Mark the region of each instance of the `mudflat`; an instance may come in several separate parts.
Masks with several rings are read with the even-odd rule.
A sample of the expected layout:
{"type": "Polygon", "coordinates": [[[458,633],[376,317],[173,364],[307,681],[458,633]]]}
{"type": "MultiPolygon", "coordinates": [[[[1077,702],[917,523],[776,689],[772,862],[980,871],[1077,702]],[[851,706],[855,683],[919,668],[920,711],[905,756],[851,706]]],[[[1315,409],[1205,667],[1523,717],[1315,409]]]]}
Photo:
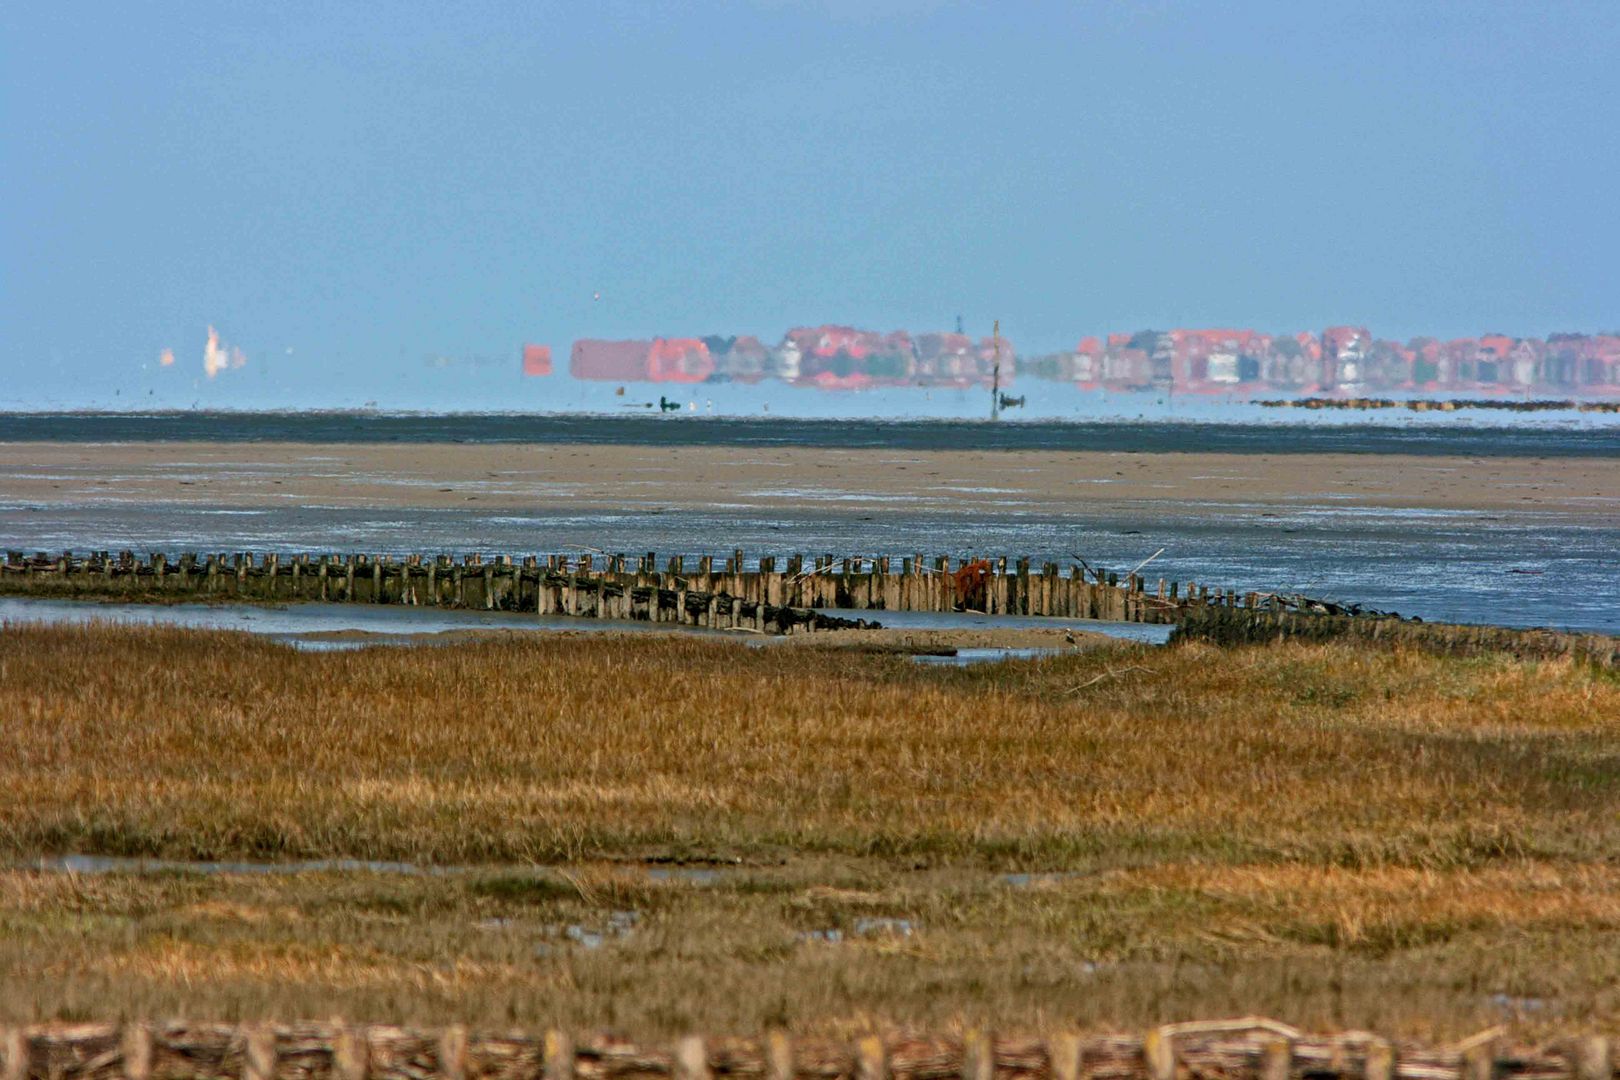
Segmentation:
{"type": "Polygon", "coordinates": [[[907,510],[1028,511],[1078,515],[1127,507],[1144,514],[1173,514],[1190,505],[1380,507],[1395,509],[1527,511],[1608,520],[1620,510],[1620,472],[1609,459],[1330,453],[1301,454],[839,449],[759,446],[671,446],[579,444],[404,444],[164,442],[112,443],[0,442],[0,501],[45,507],[65,505],[283,507],[304,506],[448,509],[669,509],[807,507],[879,513],[902,502],[907,510]]]}

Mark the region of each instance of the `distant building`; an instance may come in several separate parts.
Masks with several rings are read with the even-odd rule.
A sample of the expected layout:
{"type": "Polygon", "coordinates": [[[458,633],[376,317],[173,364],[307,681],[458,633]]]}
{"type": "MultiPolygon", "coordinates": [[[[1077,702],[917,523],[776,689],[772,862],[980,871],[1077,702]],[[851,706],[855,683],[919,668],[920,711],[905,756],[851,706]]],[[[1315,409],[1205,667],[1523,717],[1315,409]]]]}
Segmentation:
{"type": "MultiPolygon", "coordinates": [[[[1086,388],[1154,390],[1175,393],[1237,394],[1267,391],[1355,394],[1382,391],[1454,393],[1541,392],[1620,394],[1620,334],[1556,334],[1545,340],[1493,334],[1444,342],[1418,337],[1405,344],[1374,338],[1367,327],[1333,326],[1317,333],[1272,334],[1250,329],[1172,329],[1082,337],[1073,351],[1020,359],[1009,340],[978,339],[952,332],[882,332],[835,324],[791,328],[774,348],[751,336],[664,337],[630,341],[579,340],[570,353],[570,373],[582,379],[687,383],[776,379],[794,385],[846,391],[886,386],[990,387],[999,361],[1001,384],[1009,385],[1020,366],[1037,378],[1067,381],[1086,388]]],[[[550,347],[526,344],[522,358],[525,375],[550,373],[550,347]]]]}
{"type": "Polygon", "coordinates": [[[522,372],[524,376],[548,376],[552,374],[552,353],[549,345],[535,344],[524,344],[522,351],[522,372]]]}

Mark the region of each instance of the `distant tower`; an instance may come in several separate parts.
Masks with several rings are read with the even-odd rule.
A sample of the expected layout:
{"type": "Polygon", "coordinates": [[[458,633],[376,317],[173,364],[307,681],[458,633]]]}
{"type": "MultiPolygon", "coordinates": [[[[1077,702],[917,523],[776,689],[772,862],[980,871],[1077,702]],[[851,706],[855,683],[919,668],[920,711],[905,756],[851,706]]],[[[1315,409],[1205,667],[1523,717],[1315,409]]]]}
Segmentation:
{"type": "Polygon", "coordinates": [[[964,334],[964,329],[962,316],[959,313],[956,317],[956,328],[955,332],[959,335],[964,334]]]}

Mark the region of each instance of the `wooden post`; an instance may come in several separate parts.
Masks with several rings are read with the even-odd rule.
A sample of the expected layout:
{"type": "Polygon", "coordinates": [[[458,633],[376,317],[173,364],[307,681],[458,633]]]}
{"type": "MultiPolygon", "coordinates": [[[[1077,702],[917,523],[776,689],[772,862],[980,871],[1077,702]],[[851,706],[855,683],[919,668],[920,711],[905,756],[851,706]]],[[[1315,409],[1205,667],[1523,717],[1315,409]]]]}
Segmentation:
{"type": "Polygon", "coordinates": [[[791,1041],[784,1032],[778,1030],[767,1033],[765,1043],[766,1071],[765,1080],[795,1080],[797,1073],[791,1041]]]}
{"type": "Polygon", "coordinates": [[[889,1080],[889,1071],[886,1052],[883,1041],[878,1035],[868,1035],[858,1040],[855,1047],[856,1055],[855,1080],[889,1080]]]}
{"type": "Polygon", "coordinates": [[[277,1057],[274,1030],[269,1024],[258,1023],[250,1026],[246,1034],[243,1070],[243,1080],[275,1080],[277,1057]]]}
{"type": "Polygon", "coordinates": [[[466,1074],[467,1031],[464,1026],[453,1024],[444,1029],[440,1037],[437,1056],[438,1072],[438,1080],[465,1080],[466,1074]]]}
{"type": "Polygon", "coordinates": [[[1611,1044],[1608,1039],[1600,1036],[1593,1036],[1581,1039],[1571,1056],[1573,1061],[1577,1080],[1611,1080],[1613,1073],[1611,1044]]]}
{"type": "Polygon", "coordinates": [[[708,1065],[705,1045],[702,1037],[688,1036],[678,1040],[674,1049],[672,1065],[673,1080],[711,1080],[711,1072],[708,1065]]]}
{"type": "Polygon", "coordinates": [[[566,1033],[555,1030],[546,1032],[542,1054],[542,1080],[575,1080],[575,1055],[572,1041],[566,1033]]]}
{"type": "Polygon", "coordinates": [[[1073,1033],[1061,1033],[1050,1038],[1047,1043],[1047,1054],[1051,1080],[1079,1080],[1081,1073],[1081,1058],[1082,1050],[1080,1037],[1073,1033]]]}
{"type": "Polygon", "coordinates": [[[152,1031],[147,1024],[140,1022],[125,1023],[121,1035],[121,1048],[123,1056],[123,1074],[126,1080],[150,1080],[153,1051],[152,1031]]]}
{"type": "Polygon", "coordinates": [[[4,1056],[4,1068],[0,1072],[0,1080],[27,1080],[31,1074],[30,1049],[26,1031],[21,1026],[7,1026],[0,1029],[0,1050],[4,1056]]]}
{"type": "Polygon", "coordinates": [[[986,1032],[971,1029],[963,1033],[962,1042],[963,1058],[961,1068],[961,1080],[992,1080],[995,1068],[993,1040],[986,1032]]]}
{"type": "Polygon", "coordinates": [[[1259,1073],[1259,1080],[1290,1080],[1293,1060],[1293,1046],[1287,1038],[1272,1038],[1266,1040],[1262,1048],[1262,1057],[1259,1073]]]}

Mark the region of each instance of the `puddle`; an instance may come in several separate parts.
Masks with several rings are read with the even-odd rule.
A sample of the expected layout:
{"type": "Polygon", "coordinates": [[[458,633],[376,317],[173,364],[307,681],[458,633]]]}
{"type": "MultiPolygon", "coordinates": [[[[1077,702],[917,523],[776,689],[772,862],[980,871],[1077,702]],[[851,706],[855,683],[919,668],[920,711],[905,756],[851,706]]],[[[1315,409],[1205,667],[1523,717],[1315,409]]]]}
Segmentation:
{"type": "Polygon", "coordinates": [[[423,635],[445,634],[453,642],[455,631],[598,632],[691,633],[714,634],[706,629],[645,622],[560,616],[543,617],[533,613],[385,605],[309,602],[264,606],[245,604],[147,604],[4,597],[0,599],[0,625],[10,622],[56,624],[108,623],[250,632],[306,651],[342,651],[376,645],[423,644],[423,635]]]}
{"type": "MultiPolygon", "coordinates": [[[[95,601],[0,597],[0,623],[86,624],[95,623],[242,631],[261,635],[292,648],[313,652],[341,652],[371,647],[453,643],[461,639],[455,632],[494,631],[602,633],[683,633],[739,639],[734,633],[660,623],[556,616],[544,617],[531,613],[383,605],[310,602],[274,605],[100,603],[95,601]],[[446,635],[436,643],[432,635],[446,635]]],[[[975,613],[820,610],[835,617],[877,619],[885,628],[923,630],[994,629],[1068,629],[1098,633],[1125,640],[1162,645],[1170,636],[1171,626],[1027,616],[989,616],[975,613]]],[[[918,661],[960,664],[1046,655],[1059,649],[962,649],[953,657],[917,657],[918,661]]],[[[756,645],[776,640],[748,635],[740,639],[756,645]]]]}
{"type": "Polygon", "coordinates": [[[481,869],[500,869],[465,866],[433,867],[398,861],[343,859],[298,860],[285,862],[176,860],[136,857],[92,855],[65,855],[39,858],[18,864],[24,869],[91,876],[116,873],[150,874],[155,873],[186,873],[209,875],[291,874],[329,872],[363,872],[420,876],[446,876],[471,873],[481,869]]]}
{"type": "Polygon", "coordinates": [[[998,879],[1002,884],[1015,888],[1032,888],[1063,883],[1089,876],[1087,873],[1078,871],[1050,871],[1048,872],[1010,872],[999,875],[998,879]]]}
{"type": "MultiPolygon", "coordinates": [[[[288,875],[307,873],[368,873],[431,877],[523,873],[544,877],[560,875],[560,870],[543,865],[458,865],[428,866],[400,861],[349,859],[316,859],[273,862],[244,860],[223,861],[162,859],[142,857],[74,854],[42,857],[11,864],[17,868],[46,873],[62,873],[89,876],[108,874],[288,875]]],[[[718,883],[727,871],[711,867],[626,864],[613,863],[613,870],[642,874],[651,881],[708,885],[718,883]]]]}
{"type": "Polygon", "coordinates": [[[1046,648],[998,648],[981,647],[977,648],[958,648],[953,655],[914,654],[909,658],[918,663],[947,666],[967,666],[975,664],[1037,658],[1061,655],[1065,650],[1046,648]]]}
{"type": "MultiPolygon", "coordinates": [[[[610,942],[628,937],[638,924],[641,917],[639,912],[632,910],[617,910],[610,913],[606,921],[598,928],[589,927],[584,924],[551,925],[544,928],[544,932],[549,936],[560,939],[570,945],[589,950],[597,949],[610,942]]],[[[541,944],[534,949],[536,957],[551,955],[555,950],[551,944],[541,944]]]]}
{"type": "Polygon", "coordinates": [[[270,639],[299,651],[308,652],[342,652],[355,651],[374,646],[387,646],[398,647],[425,643],[419,639],[403,635],[376,636],[358,640],[342,640],[309,638],[294,634],[284,635],[268,635],[270,639]]]}
{"type": "Polygon", "coordinates": [[[725,872],[721,870],[707,867],[682,867],[657,866],[645,868],[645,874],[652,881],[681,881],[686,883],[707,885],[719,882],[725,872]]]}
{"type": "MultiPolygon", "coordinates": [[[[503,864],[426,866],[412,862],[337,858],[279,861],[231,860],[190,860],[124,856],[71,854],[33,858],[9,864],[13,869],[90,876],[109,874],[291,875],[310,873],[351,873],[435,877],[523,874],[562,880],[563,868],[545,865],[503,864]]],[[[640,875],[651,882],[714,886],[734,875],[748,873],[747,867],[626,863],[606,863],[615,872],[640,875]]],[[[1092,876],[1088,871],[1003,872],[994,876],[996,881],[1011,888],[1030,888],[1058,884],[1092,876]]],[[[864,916],[855,921],[850,932],[857,937],[890,934],[909,937],[916,928],[909,919],[864,916]]],[[[640,917],[636,912],[616,912],[609,920],[609,928],[616,933],[626,933],[640,917]]],[[[480,929],[495,930],[511,927],[511,919],[490,919],[478,924],[480,929]]],[[[843,931],[808,931],[809,938],[843,931]]],[[[1510,1002],[1504,996],[1498,1004],[1510,1002]]]]}
{"type": "Polygon", "coordinates": [[[823,928],[800,932],[796,936],[797,941],[805,943],[817,943],[836,944],[852,938],[874,938],[883,937],[910,938],[916,930],[915,924],[909,919],[886,917],[862,917],[856,919],[847,933],[839,928],[823,928]]]}
{"type": "Polygon", "coordinates": [[[1539,1013],[1551,1009],[1551,1002],[1544,998],[1536,997],[1514,996],[1499,992],[1491,995],[1486,999],[1487,1004],[1497,1011],[1517,1015],[1539,1013]]]}

